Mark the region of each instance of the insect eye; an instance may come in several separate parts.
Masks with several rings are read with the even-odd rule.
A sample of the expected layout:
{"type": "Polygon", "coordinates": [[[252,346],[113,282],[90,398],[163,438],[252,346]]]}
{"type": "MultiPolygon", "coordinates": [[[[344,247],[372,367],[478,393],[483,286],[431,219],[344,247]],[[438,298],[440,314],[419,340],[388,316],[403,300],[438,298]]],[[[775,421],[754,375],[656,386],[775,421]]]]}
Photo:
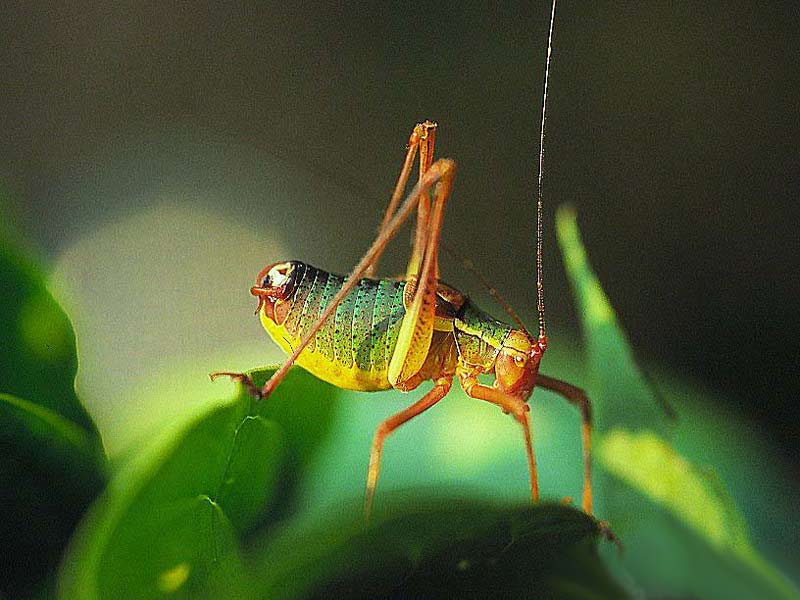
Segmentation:
{"type": "Polygon", "coordinates": [[[275,266],[268,272],[261,283],[262,287],[277,287],[285,285],[290,279],[293,270],[291,265],[284,263],[275,266]]]}

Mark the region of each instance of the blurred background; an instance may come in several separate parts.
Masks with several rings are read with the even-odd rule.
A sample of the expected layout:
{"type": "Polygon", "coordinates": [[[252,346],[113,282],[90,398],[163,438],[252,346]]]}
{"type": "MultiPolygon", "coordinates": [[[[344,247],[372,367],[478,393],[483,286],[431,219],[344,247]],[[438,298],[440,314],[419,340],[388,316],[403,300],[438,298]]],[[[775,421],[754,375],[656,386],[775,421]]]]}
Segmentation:
{"type": "MultiPolygon", "coordinates": [[[[79,385],[113,458],[151,427],[181,410],[155,397],[166,382],[191,394],[224,394],[204,381],[204,373],[221,368],[246,369],[279,357],[256,321],[248,289],[261,266],[294,257],[339,273],[350,270],[371,241],[397,174],[408,134],[416,121],[427,118],[440,122],[437,154],[457,159],[459,171],[442,238],[468,256],[533,325],[535,320],[534,201],[540,104],[549,7],[545,1],[526,8],[444,5],[376,11],[368,4],[341,6],[262,2],[249,5],[79,2],[5,2],[0,10],[0,208],[43,254],[57,292],[75,323],[81,362],[79,385]]],[[[555,244],[552,213],[561,202],[575,204],[589,255],[641,358],[715,392],[776,447],[797,477],[799,292],[797,113],[800,76],[797,8],[790,3],[564,3],[557,10],[545,161],[547,310],[554,343],[580,353],[578,322],[555,244]]],[[[444,276],[499,315],[475,279],[444,256],[444,276]]],[[[403,233],[382,264],[385,275],[403,271],[409,237],[403,233]]]]}

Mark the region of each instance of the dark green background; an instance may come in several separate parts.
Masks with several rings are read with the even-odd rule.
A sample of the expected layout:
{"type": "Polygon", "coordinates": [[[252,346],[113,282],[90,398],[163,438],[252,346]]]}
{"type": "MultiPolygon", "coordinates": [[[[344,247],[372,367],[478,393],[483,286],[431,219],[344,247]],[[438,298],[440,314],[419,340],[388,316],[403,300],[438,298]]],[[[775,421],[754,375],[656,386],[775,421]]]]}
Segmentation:
{"type": "MultiPolygon", "coordinates": [[[[341,8],[268,2],[207,7],[146,2],[4,3],[0,11],[0,178],[10,193],[17,222],[52,256],[98,223],[141,209],[146,190],[165,188],[228,190],[225,210],[249,222],[291,222],[300,248],[306,231],[333,250],[310,258],[328,268],[346,270],[367,245],[395,176],[406,136],[415,121],[429,117],[441,123],[439,152],[457,159],[460,170],[443,237],[458,246],[532,319],[534,219],[532,207],[548,5],[509,9],[474,3],[379,12],[369,3],[341,8]],[[245,203],[240,196],[240,155],[275,155],[313,177],[351,191],[345,204],[313,196],[297,201],[297,214],[268,214],[255,188],[245,203]]],[[[591,259],[639,353],[727,392],[737,409],[769,427],[774,438],[791,454],[800,432],[797,397],[798,319],[797,91],[800,77],[797,10],[791,3],[592,3],[563,1],[558,7],[546,158],[548,312],[555,329],[578,328],[554,244],[551,213],[559,202],[575,202],[591,259]]],[[[472,290],[479,287],[451,265],[447,277],[472,290]]],[[[387,271],[401,268],[403,249],[387,265],[387,271]]]]}

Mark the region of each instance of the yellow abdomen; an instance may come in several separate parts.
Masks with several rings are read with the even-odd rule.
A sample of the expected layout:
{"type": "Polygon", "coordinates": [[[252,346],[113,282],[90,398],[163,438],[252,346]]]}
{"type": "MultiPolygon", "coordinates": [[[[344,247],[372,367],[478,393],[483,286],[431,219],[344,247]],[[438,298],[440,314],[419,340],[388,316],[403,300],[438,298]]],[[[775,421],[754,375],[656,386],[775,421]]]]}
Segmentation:
{"type": "MultiPolygon", "coordinates": [[[[387,367],[377,369],[363,370],[354,363],[350,366],[345,366],[335,358],[332,359],[320,352],[313,345],[306,348],[298,357],[297,364],[321,379],[335,386],[356,391],[378,391],[392,388],[386,375],[388,371],[387,367]]],[[[262,324],[273,340],[289,355],[301,340],[290,333],[285,327],[274,322],[262,312],[260,316],[262,324]]]]}

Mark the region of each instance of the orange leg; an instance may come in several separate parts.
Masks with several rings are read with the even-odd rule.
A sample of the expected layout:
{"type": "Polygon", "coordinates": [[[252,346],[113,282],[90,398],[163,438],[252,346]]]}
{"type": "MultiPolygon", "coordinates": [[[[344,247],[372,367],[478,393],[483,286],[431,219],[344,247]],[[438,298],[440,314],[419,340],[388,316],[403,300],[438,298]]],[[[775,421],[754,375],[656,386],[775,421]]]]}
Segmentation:
{"type": "Polygon", "coordinates": [[[537,378],[537,385],[556,393],[578,407],[581,413],[582,427],[583,469],[583,487],[582,508],[587,514],[592,515],[592,509],[591,458],[591,435],[592,425],[590,401],[583,390],[564,381],[539,374],[537,378]]]}
{"type": "MultiPolygon", "coordinates": [[[[407,269],[407,278],[414,276],[421,270],[423,258],[428,244],[429,222],[431,211],[430,197],[426,194],[419,199],[417,218],[412,254],[407,269]]],[[[427,121],[423,124],[426,133],[421,139],[420,146],[419,177],[421,181],[433,161],[437,124],[427,121]]],[[[438,263],[435,270],[435,276],[438,280],[438,263]]]]}
{"type": "MultiPolygon", "coordinates": [[[[434,222],[441,226],[443,206],[451,187],[455,172],[455,163],[448,159],[440,159],[432,165],[404,201],[385,228],[381,232],[319,317],[296,346],[292,352],[264,385],[254,396],[259,399],[267,397],[283,379],[302,352],[314,337],[322,326],[333,314],[340,303],[360,281],[369,267],[383,251],[415,209],[422,196],[435,186],[437,198],[441,198],[441,209],[434,212],[434,222]]],[[[430,244],[423,263],[423,272],[430,273],[438,270],[437,257],[438,232],[429,239],[430,244]],[[424,264],[429,264],[427,269],[424,264]]],[[[221,376],[227,376],[242,383],[251,390],[255,388],[244,373],[213,373],[209,376],[213,380],[221,376]]],[[[429,294],[424,293],[430,282],[426,281],[421,282],[416,295],[428,299],[429,294]]],[[[435,285],[432,293],[435,300],[435,285]]]]}
{"type": "MultiPolygon", "coordinates": [[[[428,354],[435,325],[435,308],[437,294],[438,250],[446,203],[452,186],[454,171],[449,171],[436,185],[433,205],[429,215],[427,231],[421,245],[424,249],[420,262],[415,265],[413,256],[409,264],[407,276],[409,282],[417,282],[412,298],[406,305],[406,310],[389,366],[388,379],[392,386],[401,389],[409,389],[405,383],[416,375],[424,363],[428,354]]],[[[441,161],[432,166],[425,176],[426,178],[441,161]]]]}
{"type": "Polygon", "coordinates": [[[208,374],[212,382],[221,377],[227,377],[240,384],[246,387],[249,393],[253,396],[257,398],[260,396],[260,390],[246,373],[226,372],[215,372],[208,374]]]}
{"type": "Polygon", "coordinates": [[[445,190],[449,190],[455,171],[455,163],[447,159],[440,159],[431,166],[422,179],[413,189],[387,225],[378,236],[372,245],[353,270],[343,285],[314,324],[295,347],[292,353],[261,389],[257,397],[264,398],[270,394],[286,375],[298,357],[317,333],[325,321],[332,316],[337,307],[345,297],[358,283],[369,267],[385,248],[416,207],[421,197],[429,191],[434,185],[441,184],[445,190]]]}
{"type": "MultiPolygon", "coordinates": [[[[415,125],[409,138],[402,167],[389,203],[379,229],[379,234],[386,228],[397,210],[404,191],[406,187],[417,151],[420,150],[420,182],[423,175],[429,168],[432,163],[436,124],[429,121],[415,125]]],[[[427,195],[420,199],[418,207],[418,220],[428,214],[429,208],[429,203],[427,195]]],[[[380,259],[380,253],[365,272],[364,276],[373,277],[380,259]]],[[[419,226],[417,236],[419,235],[419,226]]]]}
{"type": "Polygon", "coordinates": [[[371,512],[374,495],[379,475],[382,448],[385,438],[401,425],[420,414],[438,402],[449,392],[452,382],[452,377],[438,378],[433,388],[429,391],[419,400],[404,410],[388,418],[379,425],[374,434],[370,455],[367,478],[365,497],[365,518],[368,523],[371,512]]]}
{"type": "Polygon", "coordinates": [[[534,503],[538,502],[539,496],[538,477],[532,441],[532,437],[528,414],[530,407],[520,398],[505,393],[500,390],[478,383],[476,375],[459,373],[462,387],[468,396],[493,403],[501,407],[504,412],[512,414],[523,429],[530,481],[531,498],[534,503]]]}

